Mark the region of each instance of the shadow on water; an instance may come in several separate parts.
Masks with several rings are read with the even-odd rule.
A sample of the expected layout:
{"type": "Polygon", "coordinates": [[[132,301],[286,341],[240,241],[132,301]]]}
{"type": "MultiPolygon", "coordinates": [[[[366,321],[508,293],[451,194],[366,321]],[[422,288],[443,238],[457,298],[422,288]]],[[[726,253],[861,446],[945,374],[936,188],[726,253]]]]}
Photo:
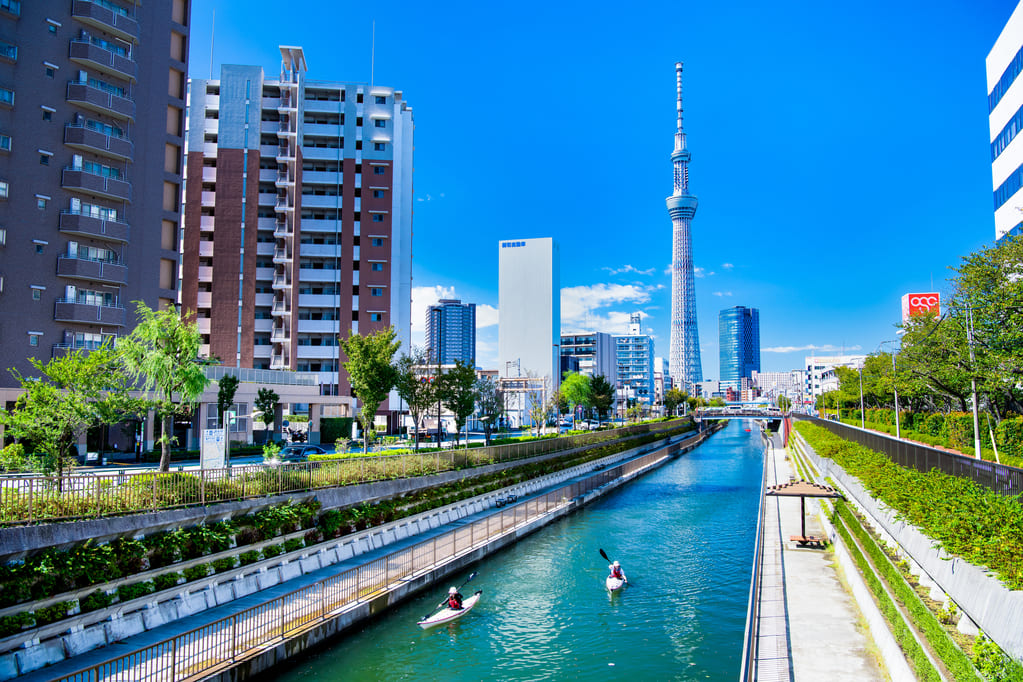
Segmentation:
{"type": "MultiPolygon", "coordinates": [[[[525,680],[581,679],[600,680],[732,680],[738,676],[762,461],[759,434],[734,423],[694,451],[637,480],[473,567],[480,574],[465,590],[485,589],[483,598],[470,614],[454,622],[424,632],[414,624],[443,597],[447,586],[438,584],[379,619],[343,635],[336,643],[273,671],[272,678],[288,682],[320,680],[525,680]],[[631,583],[618,594],[609,595],[603,583],[608,570],[599,548],[622,562],[631,583]]],[[[454,576],[451,583],[460,584],[466,576],[454,576]]]]}

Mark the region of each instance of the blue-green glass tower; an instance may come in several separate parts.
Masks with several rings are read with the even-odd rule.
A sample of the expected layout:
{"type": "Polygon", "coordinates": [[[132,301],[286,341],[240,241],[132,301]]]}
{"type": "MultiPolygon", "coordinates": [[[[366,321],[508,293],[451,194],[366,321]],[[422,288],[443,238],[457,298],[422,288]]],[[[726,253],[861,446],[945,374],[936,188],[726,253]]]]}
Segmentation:
{"type": "Polygon", "coordinates": [[[719,339],[720,379],[722,388],[730,387],[736,390],[741,389],[742,378],[752,378],[752,371],[760,371],[759,309],[736,306],[719,312],[719,339]]]}

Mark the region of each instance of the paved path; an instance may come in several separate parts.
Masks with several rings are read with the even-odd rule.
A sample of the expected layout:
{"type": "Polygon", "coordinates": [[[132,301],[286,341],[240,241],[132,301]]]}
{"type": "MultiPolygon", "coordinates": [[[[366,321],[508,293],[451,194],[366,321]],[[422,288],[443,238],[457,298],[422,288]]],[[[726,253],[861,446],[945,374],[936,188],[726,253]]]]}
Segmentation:
{"type": "MultiPolygon", "coordinates": [[[[776,514],[765,514],[765,524],[775,522],[781,526],[765,526],[765,558],[771,546],[768,538],[773,536],[775,549],[780,548],[783,575],[785,608],[791,669],[784,671],[776,663],[777,676],[764,675],[759,679],[841,682],[857,682],[888,679],[876,659],[871,636],[860,624],[862,620],[859,609],[842,584],[831,553],[823,550],[798,548],[795,543],[788,542],[788,536],[800,534],[800,504],[798,498],[768,497],[768,506],[775,506],[776,514]]],[[[787,482],[796,475],[790,462],[786,461],[787,449],[769,448],[767,455],[775,460],[768,463],[768,470],[775,475],[779,483],[787,482]]],[[[826,535],[818,518],[820,506],[819,501],[808,498],[806,502],[806,530],[808,535],[826,535]]]]}

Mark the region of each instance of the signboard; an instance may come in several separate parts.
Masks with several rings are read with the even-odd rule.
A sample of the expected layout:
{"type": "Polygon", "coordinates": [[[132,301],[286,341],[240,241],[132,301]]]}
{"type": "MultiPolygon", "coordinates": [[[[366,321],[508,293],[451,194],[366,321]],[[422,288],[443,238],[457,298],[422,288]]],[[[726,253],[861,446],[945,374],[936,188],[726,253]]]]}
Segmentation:
{"type": "Polygon", "coordinates": [[[225,450],[225,429],[204,429],[202,433],[201,448],[200,453],[202,469],[211,469],[224,468],[226,455],[225,450]]]}
{"type": "Polygon", "coordinates": [[[913,293],[905,294],[902,298],[902,321],[905,325],[911,316],[933,312],[936,316],[940,316],[940,294],[937,292],[927,292],[923,293],[913,293]]]}

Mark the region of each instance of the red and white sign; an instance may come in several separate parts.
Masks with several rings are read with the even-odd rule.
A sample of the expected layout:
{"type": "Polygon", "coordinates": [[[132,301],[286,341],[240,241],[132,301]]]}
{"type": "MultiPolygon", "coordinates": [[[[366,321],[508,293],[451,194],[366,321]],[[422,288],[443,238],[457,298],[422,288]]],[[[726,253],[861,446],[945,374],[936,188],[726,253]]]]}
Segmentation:
{"type": "Polygon", "coordinates": [[[937,292],[929,292],[925,293],[913,293],[905,294],[902,298],[902,321],[905,325],[911,316],[934,312],[935,316],[940,316],[940,294],[937,292]]]}

